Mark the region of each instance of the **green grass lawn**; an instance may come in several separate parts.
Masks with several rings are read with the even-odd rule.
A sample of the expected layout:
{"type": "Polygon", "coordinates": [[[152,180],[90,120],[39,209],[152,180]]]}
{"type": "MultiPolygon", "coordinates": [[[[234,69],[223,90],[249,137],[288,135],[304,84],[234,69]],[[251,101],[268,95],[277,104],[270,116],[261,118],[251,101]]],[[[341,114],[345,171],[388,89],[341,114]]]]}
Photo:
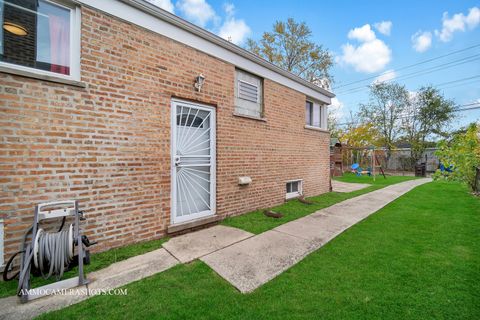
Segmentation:
{"type": "Polygon", "coordinates": [[[387,176],[387,179],[377,176],[374,182],[372,177],[364,176],[358,176],[348,173],[335,179],[339,181],[355,183],[364,183],[371,184],[371,186],[360,190],[348,193],[344,193],[332,192],[309,198],[308,199],[316,203],[312,205],[306,205],[296,200],[292,200],[278,206],[271,208],[274,211],[284,213],[284,217],[277,219],[265,216],[262,209],[245,214],[225,219],[221,224],[238,228],[257,234],[267,231],[287,222],[303,217],[316,211],[347,199],[361,195],[384,187],[393,184],[413,179],[415,177],[401,176],[387,176]]]}
{"type": "Polygon", "coordinates": [[[455,183],[435,182],[420,186],[385,207],[365,220],[354,226],[276,278],[249,294],[241,294],[207,266],[200,262],[177,266],[167,271],[128,285],[128,296],[99,296],[59,311],[43,315],[43,319],[267,319],[479,319],[480,312],[480,199],[470,195],[465,187],[455,183]]]}
{"type": "MultiPolygon", "coordinates": [[[[311,198],[310,199],[316,202],[314,205],[304,205],[295,199],[273,209],[286,214],[282,219],[274,219],[264,216],[262,211],[256,211],[244,215],[226,219],[223,224],[239,228],[255,233],[260,233],[292,220],[299,218],[320,209],[352,197],[378,189],[388,185],[412,179],[412,177],[403,177],[393,176],[386,179],[382,177],[375,182],[371,177],[364,176],[358,177],[352,174],[347,174],[336,179],[346,182],[352,182],[369,183],[373,185],[362,190],[350,193],[330,193],[311,198]]],[[[168,240],[168,238],[153,241],[134,244],[100,253],[92,255],[91,260],[91,265],[87,265],[85,269],[87,273],[95,271],[106,267],[113,263],[160,248],[163,243],[168,240]]],[[[0,282],[0,297],[15,295],[18,282],[15,280],[8,282],[0,282]]],[[[53,282],[53,279],[46,280],[40,277],[33,277],[31,287],[38,287],[53,282]]],[[[64,279],[77,275],[77,268],[65,273],[64,279]]]]}
{"type": "MultiPolygon", "coordinates": [[[[162,239],[138,243],[115,249],[112,249],[104,252],[91,255],[91,264],[84,266],[85,272],[92,272],[107,267],[113,263],[160,248],[164,242],[168,240],[168,238],[164,238],[162,239]]],[[[17,290],[18,282],[17,280],[6,282],[0,281],[0,298],[8,296],[15,295],[17,290]]],[[[46,280],[41,277],[32,277],[31,286],[32,288],[44,285],[53,282],[55,278],[53,278],[46,280]]],[[[79,275],[78,274],[78,268],[76,267],[65,273],[63,278],[65,279],[79,275]]]]}

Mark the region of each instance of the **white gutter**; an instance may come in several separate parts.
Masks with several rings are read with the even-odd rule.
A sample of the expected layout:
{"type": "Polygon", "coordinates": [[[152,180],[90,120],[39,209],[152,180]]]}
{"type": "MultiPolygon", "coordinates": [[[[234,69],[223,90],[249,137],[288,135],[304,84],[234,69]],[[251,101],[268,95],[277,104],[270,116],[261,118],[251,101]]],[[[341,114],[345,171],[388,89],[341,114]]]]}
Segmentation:
{"type": "Polygon", "coordinates": [[[325,103],[330,104],[334,94],[287,71],[224,39],[210,32],[180,18],[143,0],[78,0],[78,2],[142,27],[187,45],[232,64],[240,68],[299,91],[312,98],[317,99],[325,103]]]}

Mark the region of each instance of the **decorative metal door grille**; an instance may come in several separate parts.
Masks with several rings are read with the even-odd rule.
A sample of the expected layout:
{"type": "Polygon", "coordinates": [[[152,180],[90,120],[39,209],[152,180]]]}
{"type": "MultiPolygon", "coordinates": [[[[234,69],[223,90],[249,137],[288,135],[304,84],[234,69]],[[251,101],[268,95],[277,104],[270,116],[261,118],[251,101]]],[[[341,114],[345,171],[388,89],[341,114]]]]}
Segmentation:
{"type": "Polygon", "coordinates": [[[172,150],[173,158],[172,179],[174,192],[172,196],[173,200],[173,222],[178,223],[209,215],[214,214],[214,178],[215,156],[214,148],[215,130],[215,114],[211,108],[185,103],[178,101],[173,101],[172,106],[175,113],[174,121],[172,150]]]}

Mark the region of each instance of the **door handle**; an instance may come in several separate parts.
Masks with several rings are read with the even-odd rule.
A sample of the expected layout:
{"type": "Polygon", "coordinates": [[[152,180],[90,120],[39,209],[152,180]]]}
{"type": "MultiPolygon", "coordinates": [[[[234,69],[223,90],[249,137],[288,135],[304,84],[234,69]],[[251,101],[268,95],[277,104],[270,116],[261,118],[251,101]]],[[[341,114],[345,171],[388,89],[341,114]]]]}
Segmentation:
{"type": "Polygon", "coordinates": [[[177,166],[179,165],[181,160],[180,156],[175,156],[174,159],[174,165],[177,166]]]}

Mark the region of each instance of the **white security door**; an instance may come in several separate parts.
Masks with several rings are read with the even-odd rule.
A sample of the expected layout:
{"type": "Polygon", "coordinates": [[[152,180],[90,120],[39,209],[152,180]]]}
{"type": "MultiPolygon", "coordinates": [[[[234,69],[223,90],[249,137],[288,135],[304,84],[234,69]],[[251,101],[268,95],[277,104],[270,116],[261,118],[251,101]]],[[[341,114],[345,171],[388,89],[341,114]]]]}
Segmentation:
{"type": "Polygon", "coordinates": [[[215,110],[210,107],[172,99],[172,223],[179,223],[215,214],[215,110]]]}

